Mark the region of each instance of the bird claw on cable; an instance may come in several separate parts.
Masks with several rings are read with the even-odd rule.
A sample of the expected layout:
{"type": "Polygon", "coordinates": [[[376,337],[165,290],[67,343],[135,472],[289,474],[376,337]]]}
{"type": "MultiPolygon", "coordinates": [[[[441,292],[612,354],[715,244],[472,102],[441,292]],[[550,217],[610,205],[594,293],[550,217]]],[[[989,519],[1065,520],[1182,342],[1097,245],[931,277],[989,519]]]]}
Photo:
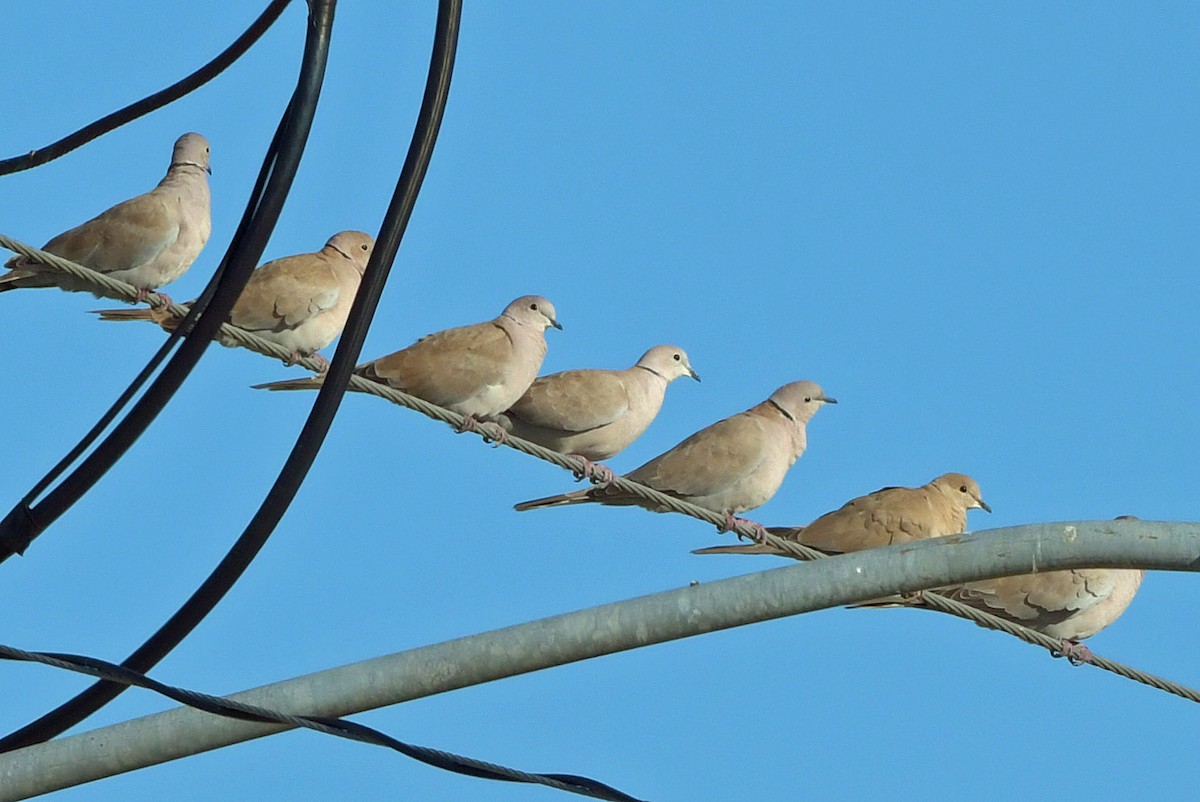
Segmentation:
{"type": "Polygon", "coordinates": [[[579,454],[567,454],[580,461],[581,467],[571,470],[577,481],[589,480],[594,484],[605,489],[611,487],[616,477],[615,473],[604,464],[595,462],[579,454]]]}
{"type": "Polygon", "coordinates": [[[1059,658],[1065,657],[1074,666],[1078,666],[1091,663],[1093,658],[1093,654],[1087,646],[1064,637],[1059,648],[1051,650],[1052,657],[1059,658]]]}
{"type": "Polygon", "coordinates": [[[739,540],[747,539],[760,544],[765,542],[767,535],[767,531],[761,524],[748,519],[736,517],[731,512],[726,511],[724,524],[717,527],[719,533],[734,532],[739,540]],[[752,533],[747,535],[736,530],[739,523],[751,528],[752,533]]]}
{"type": "Polygon", "coordinates": [[[480,435],[484,441],[497,447],[507,441],[507,434],[501,425],[487,421],[481,422],[472,415],[466,415],[459,425],[453,427],[458,434],[469,432],[480,435]]]}

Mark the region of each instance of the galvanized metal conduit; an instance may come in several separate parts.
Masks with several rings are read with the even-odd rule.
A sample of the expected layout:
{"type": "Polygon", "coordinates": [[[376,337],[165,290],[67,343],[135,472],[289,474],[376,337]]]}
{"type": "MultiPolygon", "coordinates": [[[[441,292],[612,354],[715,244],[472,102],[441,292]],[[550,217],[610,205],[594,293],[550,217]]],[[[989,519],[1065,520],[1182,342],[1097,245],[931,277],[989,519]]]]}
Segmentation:
{"type": "MultiPolygon", "coordinates": [[[[342,716],[566,663],[745,624],[959,582],[1068,568],[1105,567],[1200,571],[1200,523],[1123,520],[1024,525],[848,554],[627,600],[414,649],[292,679],[233,695],[236,700],[288,713],[342,716]]],[[[223,719],[186,707],[0,754],[0,802],[18,800],[278,732],[283,727],[223,719]]]]}

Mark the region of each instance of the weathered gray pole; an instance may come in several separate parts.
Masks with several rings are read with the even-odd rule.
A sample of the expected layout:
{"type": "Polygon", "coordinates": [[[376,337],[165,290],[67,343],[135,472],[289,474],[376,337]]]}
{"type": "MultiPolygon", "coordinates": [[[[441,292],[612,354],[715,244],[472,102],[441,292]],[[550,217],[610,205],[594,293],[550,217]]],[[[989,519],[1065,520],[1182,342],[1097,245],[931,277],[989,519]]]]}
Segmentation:
{"type": "MultiPolygon", "coordinates": [[[[1056,569],[1087,567],[1139,567],[1168,570],[1200,570],[1200,524],[1123,520],[1018,526],[844,555],[627,600],[401,652],[276,683],[233,695],[233,699],[288,713],[341,716],[566,663],[717,630],[950,583],[1056,569]]],[[[235,721],[187,708],[180,708],[0,755],[0,802],[21,799],[278,732],[284,727],[235,721]]]]}

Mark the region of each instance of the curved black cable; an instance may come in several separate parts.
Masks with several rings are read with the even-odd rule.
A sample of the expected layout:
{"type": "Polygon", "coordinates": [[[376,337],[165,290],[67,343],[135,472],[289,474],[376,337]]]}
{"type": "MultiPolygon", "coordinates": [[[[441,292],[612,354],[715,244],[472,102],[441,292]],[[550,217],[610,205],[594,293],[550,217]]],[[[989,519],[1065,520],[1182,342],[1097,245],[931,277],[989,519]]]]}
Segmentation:
{"type": "MultiPolygon", "coordinates": [[[[310,129],[323,80],[336,0],[310,0],[309,25],[298,85],[272,144],[278,146],[278,153],[268,153],[269,173],[258,207],[248,210],[220,269],[224,274],[208,308],[213,314],[203,314],[152,386],[102,444],[35,509],[21,504],[0,523],[0,544],[8,547],[28,541],[86,492],[137,438],[169,400],[211,342],[215,330],[225,318],[262,253],[295,174],[310,129]],[[43,506],[51,510],[40,517],[43,506]]],[[[120,688],[100,682],[39,719],[0,739],[0,752],[48,739],[87,717],[120,692],[120,688]]],[[[207,581],[166,625],[130,657],[126,664],[135,670],[145,671],[171,650],[204,617],[224,592],[211,601],[203,599],[207,581]]]]}
{"type": "Polygon", "coordinates": [[[225,698],[165,684],[138,672],[92,657],[61,653],[31,652],[0,644],[0,659],[32,662],[99,677],[130,686],[148,689],[180,703],[208,713],[244,721],[275,723],[304,728],[346,739],[388,748],[433,767],[468,776],[491,780],[543,785],[572,793],[615,802],[640,802],[634,798],[604,783],[581,775],[522,771],[497,764],[401,741],[373,728],[340,717],[289,714],[225,698]]]}
{"type": "Polygon", "coordinates": [[[264,11],[241,36],[215,58],[196,71],[170,86],[106,116],[43,148],[33,150],[22,156],[0,160],[0,176],[39,166],[59,157],[118,127],[158,109],[182,97],[210,81],[230,66],[258,41],[278,18],[291,0],[272,0],[264,11]]]}
{"type": "MultiPolygon", "coordinates": [[[[228,251],[217,271],[219,275],[192,307],[198,319],[193,329],[185,335],[181,346],[144,395],[102,443],[36,506],[31,506],[27,495],[0,523],[0,562],[23,552],[33,540],[86,493],[144,432],[173,396],[209,346],[216,331],[227,316],[263,252],[288,193],[306,143],[324,75],[332,16],[331,9],[321,25],[311,15],[299,81],[278,129],[260,175],[261,195],[251,198],[228,251]]],[[[161,348],[155,359],[164,355],[161,348]]]]}
{"type": "MultiPolygon", "coordinates": [[[[125,406],[132,400],[170,353],[203,309],[207,307],[219,285],[224,272],[224,263],[214,271],[202,292],[190,306],[187,314],[180,322],[178,326],[170,331],[167,338],[131,383],[91,429],[23,498],[18,507],[18,514],[23,514],[21,507],[27,508],[94,443],[125,406]]],[[[270,171],[270,155],[278,151],[284,127],[280,125],[277,130],[268,148],[268,159],[264,163],[253,187],[245,214],[234,237],[239,236],[251,219],[249,211],[260,203],[270,171]]],[[[3,538],[0,536],[0,563],[12,553],[4,553],[3,538]]],[[[0,532],[6,531],[4,526],[0,523],[0,532]]]]}
{"type": "MultiPolygon", "coordinates": [[[[28,542],[21,543],[22,538],[10,539],[4,535],[16,527],[32,530],[34,522],[29,509],[33,502],[89,448],[150,378],[170,353],[190,324],[209,303],[224,272],[222,263],[184,319],[125,390],[85,436],[31,489],[0,524],[0,563],[14,553],[22,553],[28,542]]],[[[274,0],[257,20],[233,44],[207,65],[174,85],[97,121],[46,148],[30,153],[47,154],[37,164],[57,158],[116,127],[156,109],[204,84],[224,70],[252,46],[279,16],[290,0],[274,0]]],[[[260,203],[269,173],[271,155],[278,151],[282,129],[281,124],[268,150],[268,158],[261,169],[234,239],[241,237],[251,218],[250,211],[260,203]]],[[[29,164],[0,172],[13,172],[37,165],[29,164]]],[[[10,159],[0,164],[16,163],[21,159],[10,159]]]]}
{"type": "MultiPolygon", "coordinates": [[[[405,230],[431,157],[447,101],[458,37],[462,0],[440,0],[431,63],[419,115],[397,186],[382,225],[362,283],[325,380],[309,416],[277,480],[250,523],[209,577],[166,623],[123,662],[122,666],[145,673],[184,639],[222,599],[259,552],[294,497],[322,443],[337,410],[405,230]]],[[[86,718],[124,690],[122,686],[102,681],[30,724],[0,739],[0,753],[49,739],[86,718]]]]}

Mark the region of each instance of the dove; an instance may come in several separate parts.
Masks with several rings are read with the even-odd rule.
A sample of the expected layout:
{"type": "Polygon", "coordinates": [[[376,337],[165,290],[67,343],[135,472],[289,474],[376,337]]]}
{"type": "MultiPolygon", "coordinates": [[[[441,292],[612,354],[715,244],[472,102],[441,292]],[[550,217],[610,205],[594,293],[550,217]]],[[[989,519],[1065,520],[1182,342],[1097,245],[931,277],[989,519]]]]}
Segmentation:
{"type": "MultiPolygon", "coordinates": [[[[1077,663],[1090,660],[1091,652],[1078,643],[1109,626],[1124,613],[1138,590],[1145,574],[1143,569],[1073,569],[984,580],[938,589],[940,593],[979,609],[1026,626],[1063,641],[1062,654],[1077,663]]],[[[1122,515],[1114,520],[1137,520],[1136,516],[1122,515]]],[[[919,606],[919,598],[913,600],[919,606]]]]}
{"type": "MultiPolygon", "coordinates": [[[[304,357],[315,356],[327,366],[327,361],[315,352],[328,345],[340,334],[345,325],[374,244],[372,236],[360,231],[344,231],[333,235],[320,251],[279,258],[258,267],[251,275],[230,313],[228,322],[277,344],[291,352],[290,365],[304,357]]],[[[148,320],[171,331],[181,320],[162,308],[155,309],[101,310],[97,312],[103,321],[148,320]]],[[[231,346],[235,344],[218,335],[218,341],[231,346]]]]}
{"type": "MultiPolygon", "coordinates": [[[[1063,641],[1062,653],[1076,662],[1086,662],[1091,652],[1077,644],[1111,625],[1128,607],[1140,586],[1145,572],[1140,569],[1073,569],[992,579],[939,588],[934,591],[983,611],[1028,627],[1049,636],[1063,641]]],[[[922,607],[919,595],[910,600],[904,599],[898,604],[922,607]]],[[[872,606],[896,606],[895,602],[872,606]]]]}
{"type": "Polygon", "coordinates": [[[623,370],[571,370],[538,378],[501,419],[509,433],[562,453],[574,455],[588,461],[608,459],[626,448],[645,431],[661,409],[667,387],[675,379],[685,376],[700,380],[683,349],[670,345],[659,345],[647,351],[633,367],[623,370]]]}
{"type": "MultiPolygon", "coordinates": [[[[153,190],[116,205],[94,218],[51,239],[42,249],[139,288],[139,300],[144,300],[147,292],[168,284],[183,275],[199,255],[210,235],[209,144],[201,134],[187,133],[175,142],[171,163],[166,175],[153,190]]],[[[89,291],[98,297],[91,286],[69,275],[40,266],[32,260],[20,255],[10,258],[5,265],[11,272],[0,277],[0,292],[18,288],[55,286],[71,292],[89,291]]]]}
{"type": "MultiPolygon", "coordinates": [[[[932,591],[1063,641],[1061,652],[1076,662],[1087,662],[1091,652],[1077,644],[1113,623],[1127,608],[1140,585],[1145,572],[1134,569],[1075,569],[990,579],[938,588],[932,591]]],[[[944,474],[921,488],[887,488],[850,501],[838,510],[825,514],[806,527],[767,529],[771,533],[829,553],[841,553],[960,533],[965,530],[967,510],[977,508],[991,511],[983,500],[977,484],[964,474],[944,474]]],[[[706,547],[693,553],[782,554],[766,544],[706,547]]],[[[854,607],[924,606],[921,594],[865,602],[854,607]]]]}
{"type": "MultiPolygon", "coordinates": [[[[821,516],[807,526],[790,528],[767,528],[770,534],[830,553],[840,553],[965,532],[968,509],[982,509],[991,513],[991,508],[984,502],[978,484],[971,477],[957,473],[946,473],[919,487],[887,487],[851,500],[838,509],[821,516]]],[[[781,554],[764,543],[710,547],[693,552],[699,554],[732,553],[781,554]]]]}
{"type": "MultiPolygon", "coordinates": [[[[813,382],[801,381],[780,386],[768,399],[743,412],[720,421],[690,436],[678,445],[622,477],[725,516],[727,529],[732,529],[737,521],[734,514],[760,507],[776,493],[789,469],[806,450],[806,425],[821,406],[837,402],[813,382]]],[[[628,492],[604,484],[588,489],[515,504],[518,511],[591,502],[615,506],[634,505],[657,512],[667,512],[667,508],[628,492]]]]}
{"type": "MultiPolygon", "coordinates": [[[[409,347],[356,367],[355,375],[410,394],[463,415],[468,418],[467,429],[474,420],[494,418],[514,404],[534,381],[546,353],[545,330],[551,326],[562,329],[551,301],[539,296],[523,296],[511,302],[497,318],[486,322],[440,331],[422,338],[409,347]]],[[[283,390],[315,389],[321,385],[322,377],[257,384],[254,389],[283,390]]]]}

